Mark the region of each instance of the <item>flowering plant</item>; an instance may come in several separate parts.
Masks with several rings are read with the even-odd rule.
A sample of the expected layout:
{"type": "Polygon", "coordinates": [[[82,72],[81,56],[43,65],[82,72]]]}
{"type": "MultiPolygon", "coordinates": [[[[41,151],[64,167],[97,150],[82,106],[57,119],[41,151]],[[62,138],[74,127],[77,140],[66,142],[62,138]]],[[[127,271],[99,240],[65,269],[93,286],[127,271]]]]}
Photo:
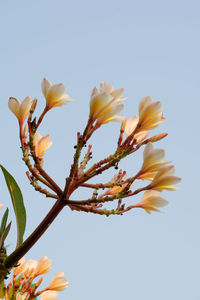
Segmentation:
{"type": "Polygon", "coordinates": [[[69,284],[61,272],[54,276],[49,286],[41,291],[36,291],[42,281],[41,277],[36,283],[32,282],[38,276],[48,272],[51,266],[51,262],[46,256],[38,261],[25,261],[23,257],[44,233],[49,226],[63,209],[67,206],[72,210],[108,216],[113,215],[121,215],[135,208],[142,208],[148,213],[154,211],[159,212],[161,207],[166,206],[168,202],[161,197],[161,191],[166,190],[176,190],[180,179],[174,175],[174,167],[165,158],[164,150],[155,148],[154,143],[166,137],[168,133],[162,133],[149,137],[150,131],[160,125],[164,120],[161,103],[148,96],[142,99],[139,105],[139,113],[127,120],[121,113],[124,106],[123,102],[128,98],[123,97],[124,92],[123,88],[114,89],[110,83],[106,82],[101,83],[99,88],[95,87],[91,93],[89,117],[83,133],[78,132],[73,160],[69,174],[65,179],[65,185],[63,190],[44,169],[44,158],[45,152],[52,144],[49,134],[41,136],[38,131],[40,126],[49,110],[73,101],[73,100],[66,92],[63,84],[53,84],[48,80],[44,78],[42,82],[42,90],[47,103],[39,117],[34,116],[37,100],[28,96],[21,102],[12,96],[9,100],[8,106],[18,119],[20,142],[24,161],[28,169],[26,173],[29,181],[36,191],[55,200],[55,203],[44,219],[24,242],[23,237],[26,224],[26,214],[21,192],[14,178],[5,168],[1,166],[11,197],[16,217],[18,232],[16,249],[9,255],[4,244],[12,223],[7,224],[8,209],[5,211],[0,229],[0,297],[7,299],[34,299],[41,294],[40,299],[57,299],[57,291],[65,289],[69,284]],[[92,164],[92,146],[89,142],[92,135],[102,126],[112,121],[120,122],[121,126],[114,153],[92,164]],[[130,176],[123,170],[116,171],[112,178],[107,182],[90,183],[91,179],[113,167],[117,170],[121,160],[137,151],[144,146],[143,163],[137,173],[130,176]],[[81,200],[73,200],[72,195],[80,186],[92,191],[87,199],[81,200]],[[126,199],[143,192],[144,192],[141,202],[128,205],[126,199]],[[5,280],[12,268],[13,276],[10,282],[6,287],[5,280]],[[136,180],[142,182],[142,187],[135,189],[134,187],[136,180]],[[108,210],[105,206],[108,202],[113,204],[113,208],[108,210]]]}

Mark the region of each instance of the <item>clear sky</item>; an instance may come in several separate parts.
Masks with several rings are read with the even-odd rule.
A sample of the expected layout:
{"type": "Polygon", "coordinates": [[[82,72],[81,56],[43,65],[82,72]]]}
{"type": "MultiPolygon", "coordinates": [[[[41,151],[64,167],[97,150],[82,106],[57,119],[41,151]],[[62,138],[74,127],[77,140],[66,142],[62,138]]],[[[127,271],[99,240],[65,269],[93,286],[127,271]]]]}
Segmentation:
{"type": "MultiPolygon", "coordinates": [[[[155,146],[166,150],[166,159],[172,161],[176,166],[176,175],[182,177],[179,192],[163,192],[163,197],[169,201],[169,206],[165,208],[163,214],[153,213],[149,216],[145,211],[137,210],[131,211],[123,216],[106,217],[73,212],[67,209],[62,212],[53,225],[26,257],[36,259],[45,255],[53,260],[53,267],[49,279],[55,272],[64,271],[71,286],[64,292],[60,293],[59,298],[73,300],[82,299],[93,300],[112,299],[139,300],[200,299],[199,283],[200,261],[199,257],[200,249],[200,203],[198,187],[199,183],[199,127],[200,63],[199,59],[200,47],[199,37],[200,31],[200,2],[192,0],[159,1],[154,0],[92,1],[40,0],[30,1],[0,1],[0,46],[1,100],[0,104],[1,124],[1,162],[16,178],[22,190],[27,208],[27,236],[43,218],[54,201],[34,192],[27,180],[19,146],[17,121],[7,108],[7,101],[10,95],[22,100],[28,95],[39,99],[38,112],[45,106],[40,86],[42,78],[46,77],[54,83],[63,82],[70,96],[77,101],[50,111],[41,127],[40,133],[44,135],[50,132],[53,143],[45,158],[45,168],[62,187],[69,172],[77,130],[83,131],[88,117],[90,93],[93,87],[103,81],[111,82],[116,88],[124,86],[127,99],[124,113],[128,118],[137,113],[140,99],[148,95],[162,102],[166,121],[151,133],[169,132],[169,136],[155,146]]],[[[94,161],[102,158],[114,149],[120,124],[111,123],[102,127],[92,140],[94,147],[94,161]]],[[[133,176],[142,162],[142,151],[135,156],[124,161],[120,166],[133,176]]],[[[1,202],[11,208],[9,196],[1,175],[1,202]]],[[[14,224],[9,239],[9,250],[14,246],[14,224]]],[[[76,195],[77,199],[82,199],[87,196],[83,193],[76,195]]],[[[105,175],[105,180],[113,176],[111,172],[105,175]]]]}

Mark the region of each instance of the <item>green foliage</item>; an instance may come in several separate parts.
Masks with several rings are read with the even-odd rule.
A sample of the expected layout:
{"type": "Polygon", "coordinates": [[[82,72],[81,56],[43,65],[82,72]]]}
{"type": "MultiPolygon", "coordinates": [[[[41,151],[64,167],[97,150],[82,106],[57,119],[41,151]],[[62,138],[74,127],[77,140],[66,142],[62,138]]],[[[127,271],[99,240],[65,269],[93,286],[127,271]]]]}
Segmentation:
{"type": "Polygon", "coordinates": [[[10,194],[14,210],[16,218],[17,228],[17,247],[18,247],[22,244],[23,240],[23,236],[25,231],[26,223],[26,212],[25,208],[21,191],[18,185],[12,175],[1,165],[0,166],[1,168],[10,194]]]}

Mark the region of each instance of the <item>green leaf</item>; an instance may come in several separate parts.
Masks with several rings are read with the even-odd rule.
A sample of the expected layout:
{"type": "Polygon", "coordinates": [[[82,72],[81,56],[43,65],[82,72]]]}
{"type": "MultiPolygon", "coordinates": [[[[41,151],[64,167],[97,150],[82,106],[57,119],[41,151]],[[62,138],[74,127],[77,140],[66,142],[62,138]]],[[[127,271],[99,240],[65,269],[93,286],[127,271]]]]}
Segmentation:
{"type": "Polygon", "coordinates": [[[26,212],[25,208],[21,191],[18,185],[12,175],[1,165],[0,166],[4,175],[7,186],[11,197],[14,210],[16,218],[17,228],[17,248],[23,241],[23,236],[25,231],[26,223],[26,212]]]}
{"type": "Polygon", "coordinates": [[[7,223],[8,215],[9,211],[8,208],[7,208],[3,216],[0,229],[0,238],[5,229],[7,223]]]}
{"type": "Polygon", "coordinates": [[[5,229],[0,238],[0,249],[3,247],[4,243],[5,240],[10,230],[11,225],[11,221],[5,229]]]}

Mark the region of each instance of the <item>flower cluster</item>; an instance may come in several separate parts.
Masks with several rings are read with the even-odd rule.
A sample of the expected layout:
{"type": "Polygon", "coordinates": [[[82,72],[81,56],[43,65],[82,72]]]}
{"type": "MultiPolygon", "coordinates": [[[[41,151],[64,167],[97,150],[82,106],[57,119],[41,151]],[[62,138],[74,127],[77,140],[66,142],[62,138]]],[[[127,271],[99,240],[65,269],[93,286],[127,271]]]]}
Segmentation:
{"type": "Polygon", "coordinates": [[[58,295],[57,291],[61,291],[66,289],[69,284],[67,280],[64,276],[63,272],[56,273],[53,277],[49,285],[45,288],[39,291],[37,291],[43,280],[43,277],[38,278],[38,276],[44,275],[50,271],[52,263],[52,261],[45,256],[37,261],[35,260],[28,260],[26,261],[24,257],[17,263],[16,267],[13,268],[13,274],[12,278],[10,282],[7,286],[3,283],[1,284],[0,289],[0,295],[6,299],[27,300],[34,299],[40,295],[40,300],[54,300],[58,299],[58,295]]]}
{"type": "MultiPolygon", "coordinates": [[[[37,241],[41,234],[40,228],[44,232],[63,208],[67,206],[72,210],[103,215],[121,215],[134,208],[143,208],[147,213],[160,212],[160,208],[166,206],[168,201],[161,197],[161,191],[166,190],[172,191],[177,189],[176,184],[180,183],[180,178],[174,175],[175,169],[171,162],[165,159],[165,150],[154,148],[154,143],[166,137],[168,133],[161,133],[150,137],[151,130],[159,126],[164,120],[161,103],[148,96],[140,101],[138,114],[128,119],[120,113],[124,106],[123,102],[127,99],[124,95],[124,88],[115,89],[109,82],[102,82],[99,88],[94,87],[91,94],[90,100],[88,121],[82,134],[78,132],[73,159],[69,173],[65,180],[65,185],[63,190],[43,168],[45,151],[52,145],[49,134],[43,136],[37,131],[47,113],[53,108],[72,102],[74,100],[67,94],[63,83],[53,84],[45,77],[42,82],[42,91],[46,101],[44,108],[39,117],[34,116],[37,100],[28,96],[21,102],[12,96],[7,104],[18,120],[21,146],[24,161],[28,169],[26,173],[29,180],[35,190],[55,200],[56,202],[46,217],[38,227],[35,233],[20,246],[26,250],[37,241]],[[88,144],[91,137],[98,128],[112,121],[120,122],[121,126],[115,150],[113,153],[91,164],[92,156],[92,144],[88,144]],[[92,183],[90,180],[108,170],[113,168],[117,170],[122,159],[132,155],[144,146],[143,161],[138,172],[129,176],[125,170],[118,170],[108,182],[92,183]],[[81,187],[92,191],[86,200],[73,200],[72,196],[74,191],[81,187]],[[130,198],[143,192],[142,201],[128,205],[126,199],[130,198]],[[140,182],[142,186],[136,189],[135,180],[140,182]],[[108,202],[115,206],[111,209],[105,207],[108,202]],[[114,204],[117,199],[117,205],[114,204]]],[[[32,282],[38,277],[50,271],[51,261],[46,256],[38,261],[21,259],[13,269],[13,276],[10,283],[6,286],[3,282],[0,287],[0,297],[5,296],[5,299],[28,300],[40,296],[40,300],[52,300],[57,299],[57,291],[67,289],[68,283],[62,272],[55,274],[50,283],[44,290],[36,291],[44,278],[40,277],[37,282],[32,282]]],[[[6,266],[8,271],[19,258],[18,248],[9,260],[4,264],[0,262],[0,266],[6,266]],[[17,259],[13,259],[16,255],[17,259]]],[[[6,227],[4,223],[0,229],[4,236],[3,242],[8,232],[10,224],[6,227]]],[[[3,246],[2,237],[0,246],[3,246]]]]}
{"type": "Polygon", "coordinates": [[[102,82],[99,88],[94,87],[91,94],[90,103],[90,109],[88,122],[82,135],[78,132],[77,137],[76,151],[70,173],[63,192],[58,186],[43,169],[43,157],[46,151],[52,144],[49,134],[43,137],[39,134],[37,130],[45,115],[48,111],[54,107],[63,105],[74,100],[65,92],[64,84],[53,84],[45,78],[42,82],[42,91],[46,100],[46,105],[37,122],[35,118],[32,122],[32,117],[36,104],[36,99],[32,101],[30,97],[26,97],[22,103],[13,97],[9,99],[9,107],[18,119],[20,127],[22,148],[25,161],[32,175],[28,177],[35,189],[43,193],[47,196],[59,199],[60,195],[66,199],[66,204],[72,209],[108,215],[111,214],[121,214],[135,207],[140,207],[149,212],[153,210],[158,211],[158,207],[166,205],[166,201],[160,197],[160,192],[165,189],[174,191],[181,178],[174,176],[174,166],[171,166],[169,161],[165,160],[165,152],[161,149],[155,149],[153,144],[166,136],[166,133],[157,135],[149,138],[150,130],[161,124],[164,120],[161,103],[153,100],[150,96],[145,97],[140,101],[139,108],[139,114],[127,119],[120,114],[124,106],[123,101],[128,98],[123,97],[124,92],[124,88],[115,89],[109,82],[102,82]],[[88,150],[82,162],[79,162],[82,149],[87,143],[93,132],[103,125],[112,121],[122,122],[116,152],[112,155],[94,164],[93,166],[86,170],[87,164],[92,159],[91,145],[88,145],[88,150]],[[112,167],[118,168],[120,160],[133,153],[143,146],[145,145],[143,156],[143,163],[141,168],[135,176],[129,177],[125,171],[121,171],[117,174],[115,174],[110,182],[99,184],[91,184],[86,182],[97,175],[112,167]],[[78,202],[78,201],[69,200],[69,196],[80,186],[94,189],[92,197],[87,200],[78,202]],[[123,198],[132,196],[143,191],[145,192],[141,202],[127,207],[122,202],[123,198]],[[104,203],[115,199],[119,200],[116,210],[107,211],[106,209],[101,209],[104,203]],[[148,180],[152,182],[138,190],[132,191],[133,184],[135,180],[148,180]],[[38,181],[40,181],[54,191],[55,195],[48,192],[39,186],[38,181]],[[31,166],[29,158],[30,154],[32,156],[35,164],[31,166]],[[28,123],[22,131],[23,123],[28,116],[28,123]],[[98,196],[99,191],[106,188],[108,189],[98,196]],[[124,131],[127,135],[124,139],[124,131]],[[26,140],[29,134],[29,141],[26,140]]]}

